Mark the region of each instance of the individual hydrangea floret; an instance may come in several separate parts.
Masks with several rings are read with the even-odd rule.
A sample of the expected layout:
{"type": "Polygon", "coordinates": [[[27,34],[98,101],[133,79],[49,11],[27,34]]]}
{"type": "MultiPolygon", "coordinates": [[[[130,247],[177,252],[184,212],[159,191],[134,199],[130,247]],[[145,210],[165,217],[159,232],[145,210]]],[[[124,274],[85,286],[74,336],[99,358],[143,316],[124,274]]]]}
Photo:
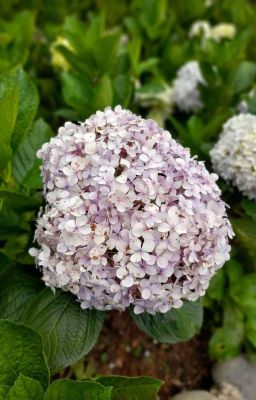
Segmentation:
{"type": "Polygon", "coordinates": [[[38,217],[35,238],[41,249],[31,249],[30,253],[36,257],[36,261],[43,273],[43,279],[48,286],[69,291],[76,295],[83,308],[95,308],[101,310],[117,309],[123,310],[133,304],[135,313],[146,311],[153,314],[157,312],[165,313],[173,307],[180,308],[185,300],[195,300],[204,294],[210,279],[229,257],[230,248],[227,237],[232,235],[232,230],[226,216],[225,205],[220,198],[220,191],[216,183],[217,175],[208,173],[203,162],[198,162],[190,156],[189,151],[172,139],[170,133],[158,127],[154,120],[146,120],[118,106],[113,110],[107,107],[103,112],[98,112],[79,125],[69,122],[59,129],[58,135],[43,146],[37,155],[43,160],[42,173],[47,204],[38,217]]]}
{"type": "Polygon", "coordinates": [[[242,114],[231,118],[224,124],[220,138],[213,148],[210,153],[214,170],[224,179],[231,182],[242,192],[251,199],[256,199],[256,116],[249,114],[242,114]]]}
{"type": "Polygon", "coordinates": [[[200,94],[199,87],[200,84],[205,84],[205,82],[200,69],[199,63],[196,61],[189,61],[180,68],[177,73],[177,76],[173,83],[173,102],[181,111],[188,112],[193,112],[198,111],[203,108],[203,104],[200,98],[200,94]]]}

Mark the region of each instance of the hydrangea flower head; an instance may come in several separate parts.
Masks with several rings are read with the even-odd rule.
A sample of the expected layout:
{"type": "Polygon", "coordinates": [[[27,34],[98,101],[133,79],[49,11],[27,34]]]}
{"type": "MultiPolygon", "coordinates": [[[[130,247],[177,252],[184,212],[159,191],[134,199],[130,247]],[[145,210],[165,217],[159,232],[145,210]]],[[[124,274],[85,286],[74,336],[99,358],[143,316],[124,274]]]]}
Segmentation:
{"type": "Polygon", "coordinates": [[[199,63],[196,61],[189,61],[180,68],[177,73],[177,76],[173,83],[173,101],[176,106],[182,111],[186,112],[190,112],[199,111],[204,106],[200,98],[199,84],[205,84],[205,82],[200,69],[199,63]]]}
{"type": "Polygon", "coordinates": [[[228,236],[232,236],[232,231],[226,216],[225,205],[220,198],[220,191],[216,183],[216,175],[209,173],[202,162],[198,162],[190,156],[190,152],[172,139],[170,133],[158,127],[154,120],[146,120],[118,106],[114,110],[107,108],[102,112],[98,112],[81,124],[67,123],[59,129],[58,135],[43,146],[37,155],[43,160],[42,173],[47,204],[38,219],[35,237],[41,249],[31,251],[43,273],[43,279],[47,286],[61,288],[76,295],[82,308],[111,309],[123,310],[133,304],[135,313],[146,311],[150,313],[166,312],[173,307],[180,308],[185,300],[195,300],[204,294],[210,279],[229,257],[228,236]]]}
{"type": "Polygon", "coordinates": [[[214,170],[224,179],[231,182],[242,192],[251,199],[256,199],[256,116],[251,114],[242,114],[231,118],[224,124],[222,132],[218,142],[214,146],[210,153],[214,170]]]}

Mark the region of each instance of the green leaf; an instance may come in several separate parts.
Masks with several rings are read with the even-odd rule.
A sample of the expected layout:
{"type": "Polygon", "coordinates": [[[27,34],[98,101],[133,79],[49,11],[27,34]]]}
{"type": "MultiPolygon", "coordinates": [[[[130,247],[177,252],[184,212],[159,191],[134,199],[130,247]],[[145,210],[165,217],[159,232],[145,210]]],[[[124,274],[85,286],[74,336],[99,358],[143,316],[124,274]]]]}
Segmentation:
{"type": "Polygon", "coordinates": [[[256,203],[253,201],[243,198],[241,204],[242,206],[247,215],[251,217],[255,222],[256,220],[256,203]]]}
{"type": "Polygon", "coordinates": [[[251,219],[247,218],[239,219],[233,219],[235,218],[231,219],[231,223],[233,227],[238,239],[242,245],[242,246],[246,248],[249,253],[254,257],[256,256],[256,249],[255,245],[256,239],[256,222],[251,219]]]}
{"type": "Polygon", "coordinates": [[[96,341],[103,324],[104,317],[104,313],[94,310],[82,310],[79,304],[73,295],[58,290],[55,296],[50,289],[44,287],[38,278],[33,277],[34,266],[32,272],[30,267],[15,266],[4,270],[0,275],[0,318],[7,318],[12,320],[29,326],[39,332],[43,339],[45,351],[51,371],[55,371],[74,363],[83,357],[92,348],[96,341]]]}
{"type": "Polygon", "coordinates": [[[216,329],[209,343],[209,352],[211,357],[215,359],[222,360],[235,357],[240,353],[241,340],[241,336],[236,334],[232,327],[222,327],[217,329],[216,329]]]}
{"type": "Polygon", "coordinates": [[[176,118],[171,115],[170,114],[169,118],[173,126],[173,130],[178,132],[177,133],[182,137],[182,138],[187,136],[187,132],[183,125],[179,122],[177,118],[176,118]]]}
{"type": "Polygon", "coordinates": [[[89,78],[85,75],[74,76],[69,73],[64,73],[61,75],[62,81],[62,86],[63,96],[66,103],[67,104],[78,111],[80,115],[88,116],[92,110],[90,102],[94,95],[94,89],[91,84],[89,78]]]}
{"type": "Polygon", "coordinates": [[[215,274],[211,280],[210,283],[209,287],[207,291],[207,294],[211,299],[220,301],[221,300],[222,300],[224,296],[225,282],[226,281],[225,277],[225,273],[224,269],[222,269],[215,274]]]}
{"type": "Polygon", "coordinates": [[[96,379],[100,383],[104,386],[108,386],[113,388],[111,400],[143,400],[145,399],[150,400],[154,400],[157,398],[157,394],[163,382],[159,380],[154,378],[141,376],[139,377],[133,377],[111,376],[103,376],[96,379]]]}
{"type": "Polygon", "coordinates": [[[135,37],[130,39],[127,45],[127,49],[134,71],[136,71],[137,67],[137,66],[139,63],[141,51],[142,41],[141,43],[141,38],[135,36],[135,37]]]}
{"type": "Polygon", "coordinates": [[[10,71],[0,76],[0,167],[3,167],[12,155],[12,150],[15,151],[20,141],[29,129],[34,118],[38,105],[38,94],[35,86],[28,76],[22,69],[18,68],[10,71]]]}
{"type": "Polygon", "coordinates": [[[30,210],[41,205],[42,200],[42,196],[38,193],[36,193],[32,196],[29,196],[25,194],[19,192],[7,190],[1,190],[0,188],[0,197],[4,199],[3,207],[4,209],[5,205],[11,208],[12,210],[20,212],[23,211],[30,210]]]}
{"type": "Polygon", "coordinates": [[[137,71],[136,71],[138,75],[140,75],[146,72],[150,72],[158,65],[159,61],[159,59],[155,57],[153,57],[139,63],[137,67],[137,71]]]}
{"type": "Polygon", "coordinates": [[[16,84],[18,88],[19,98],[18,108],[16,121],[14,130],[12,136],[11,143],[13,151],[15,152],[23,136],[27,133],[31,126],[34,118],[37,111],[39,100],[38,93],[35,85],[25,72],[22,69],[17,70],[16,84]]]}
{"type": "Polygon", "coordinates": [[[234,284],[235,284],[240,281],[243,277],[243,268],[241,264],[236,260],[232,258],[227,263],[226,261],[225,266],[223,271],[225,270],[226,273],[229,281],[229,285],[231,286],[234,284]]]}
{"type": "Polygon", "coordinates": [[[49,379],[49,373],[45,359],[42,340],[38,333],[30,328],[26,327],[22,325],[18,325],[10,321],[2,320],[0,322],[0,384],[8,385],[12,385],[15,381],[20,373],[30,377],[39,381],[44,388],[48,387],[49,379]]]}
{"type": "MultiPolygon", "coordinates": [[[[1,21],[1,32],[0,51],[1,55],[0,70],[1,73],[9,70],[14,67],[18,65],[24,64],[26,60],[28,52],[28,47],[31,42],[33,36],[35,24],[35,14],[30,11],[14,12],[16,13],[11,12],[14,17],[11,22],[1,21]]],[[[11,7],[15,4],[11,1],[7,3],[11,7]]],[[[3,8],[3,4],[1,10],[1,12],[3,8]]]]}
{"type": "Polygon", "coordinates": [[[0,319],[9,319],[15,322],[22,322],[22,317],[28,305],[30,300],[36,295],[43,286],[38,278],[33,277],[32,273],[31,268],[27,267],[25,268],[19,265],[15,266],[12,266],[3,271],[0,275],[0,319]]]}
{"type": "Polygon", "coordinates": [[[235,302],[242,308],[244,313],[256,313],[256,273],[251,273],[243,276],[237,281],[231,285],[230,290],[230,294],[235,302]]]}
{"type": "Polygon", "coordinates": [[[14,70],[12,70],[7,73],[0,76],[0,168],[3,168],[11,156],[12,152],[11,147],[11,136],[13,132],[15,125],[18,111],[19,97],[19,92],[17,84],[17,72],[14,70]]]}
{"type": "Polygon", "coordinates": [[[131,98],[132,92],[132,87],[131,80],[129,75],[117,75],[112,81],[114,92],[114,97],[113,101],[114,105],[122,104],[123,107],[128,107],[131,98]]]}
{"type": "Polygon", "coordinates": [[[4,240],[9,238],[9,239],[15,235],[28,230],[28,225],[24,222],[26,221],[22,221],[20,216],[12,209],[6,201],[4,201],[3,204],[2,208],[0,212],[0,240],[4,240]]]}
{"type": "Polygon", "coordinates": [[[246,322],[245,327],[245,335],[246,337],[255,348],[256,348],[256,327],[255,314],[254,314],[250,316],[246,322]]]}
{"type": "Polygon", "coordinates": [[[203,138],[205,131],[205,127],[203,122],[198,116],[194,115],[188,120],[187,126],[188,124],[189,134],[193,141],[197,146],[200,146],[203,140],[203,138]]]}
{"type": "Polygon", "coordinates": [[[39,166],[40,162],[36,155],[36,151],[46,142],[51,138],[52,132],[49,126],[41,119],[38,119],[34,124],[29,134],[22,139],[18,147],[13,159],[13,173],[14,177],[18,184],[24,184],[31,188],[41,188],[42,184],[42,180],[40,176],[39,166]]]}
{"type": "Polygon", "coordinates": [[[246,102],[248,106],[248,113],[255,114],[256,114],[256,93],[252,92],[249,92],[248,96],[247,94],[246,102]]]}
{"type": "Polygon", "coordinates": [[[94,49],[94,55],[98,69],[102,74],[107,73],[111,70],[116,62],[117,58],[117,52],[120,41],[120,34],[119,30],[115,30],[113,33],[109,33],[101,38],[97,40],[96,45],[98,47],[94,49]]]}
{"type": "Polygon", "coordinates": [[[146,32],[148,37],[152,40],[155,40],[161,35],[163,27],[167,23],[166,16],[168,4],[167,0],[157,0],[159,1],[151,0],[148,0],[139,2],[140,6],[142,12],[141,12],[139,17],[141,25],[142,25],[146,32]]]}
{"type": "Polygon", "coordinates": [[[254,83],[256,76],[256,64],[248,61],[243,61],[238,67],[235,73],[233,84],[234,92],[237,93],[241,92],[250,88],[250,86],[254,83]]]}
{"type": "Polygon", "coordinates": [[[0,252],[0,275],[10,264],[10,259],[5,255],[7,254],[4,254],[0,252]]]}
{"type": "Polygon", "coordinates": [[[159,313],[155,315],[148,314],[147,312],[137,315],[132,312],[132,317],[140,329],[147,334],[155,339],[159,342],[168,343],[175,343],[188,340],[196,333],[198,332],[201,327],[203,319],[203,309],[201,304],[198,300],[197,302],[187,302],[179,309],[172,309],[165,314],[159,313]]]}
{"type": "Polygon", "coordinates": [[[40,383],[37,381],[22,374],[20,374],[14,383],[9,392],[6,400],[43,400],[44,396],[44,392],[40,383]]]}
{"type": "Polygon", "coordinates": [[[58,380],[52,383],[50,387],[47,389],[44,400],[110,400],[111,392],[112,388],[105,387],[100,384],[96,382],[90,381],[75,381],[65,379],[61,380],[58,380]]]}
{"type": "Polygon", "coordinates": [[[4,198],[2,197],[0,197],[0,211],[1,211],[3,206],[4,200],[4,198]]]}
{"type": "Polygon", "coordinates": [[[23,323],[31,327],[40,333],[43,339],[45,352],[51,372],[55,372],[66,367],[74,363],[80,359],[91,350],[97,340],[103,324],[104,317],[104,313],[96,310],[82,310],[79,304],[75,299],[73,295],[62,291],[57,291],[55,295],[46,287],[31,301],[22,319],[23,323]]]}
{"type": "Polygon", "coordinates": [[[6,397],[10,389],[10,387],[6,385],[0,385],[0,400],[6,400],[6,397]]]}
{"type": "Polygon", "coordinates": [[[240,353],[242,342],[244,338],[244,316],[239,307],[229,296],[226,296],[225,300],[223,303],[224,312],[223,321],[223,326],[215,331],[209,343],[209,350],[211,357],[222,360],[234,357],[240,353]]]}
{"type": "Polygon", "coordinates": [[[100,80],[96,88],[93,103],[95,110],[101,110],[108,106],[112,105],[113,94],[112,91],[112,86],[111,81],[109,76],[105,75],[100,79],[100,80]]]}

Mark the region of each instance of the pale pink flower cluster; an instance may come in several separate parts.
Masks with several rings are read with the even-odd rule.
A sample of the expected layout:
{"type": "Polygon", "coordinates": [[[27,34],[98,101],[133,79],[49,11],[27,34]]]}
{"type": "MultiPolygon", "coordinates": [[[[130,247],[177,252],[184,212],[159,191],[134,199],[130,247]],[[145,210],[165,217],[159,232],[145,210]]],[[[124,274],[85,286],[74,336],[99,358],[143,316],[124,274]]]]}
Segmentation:
{"type": "Polygon", "coordinates": [[[47,286],[61,288],[76,295],[83,308],[95,308],[101,310],[117,309],[123,310],[133,304],[135,313],[146,311],[150,313],[160,312],[164,313],[171,309],[181,307],[184,300],[195,300],[204,294],[210,279],[229,257],[230,248],[227,237],[232,235],[232,230],[226,216],[225,205],[220,198],[220,191],[215,182],[218,176],[208,173],[203,163],[191,158],[189,151],[172,139],[170,133],[158,127],[154,120],[146,120],[118,106],[114,110],[107,108],[102,112],[98,112],[79,125],[69,122],[59,129],[58,135],[43,146],[37,155],[43,160],[42,173],[47,204],[38,219],[35,237],[41,249],[31,251],[43,272],[43,279],[47,286]]]}

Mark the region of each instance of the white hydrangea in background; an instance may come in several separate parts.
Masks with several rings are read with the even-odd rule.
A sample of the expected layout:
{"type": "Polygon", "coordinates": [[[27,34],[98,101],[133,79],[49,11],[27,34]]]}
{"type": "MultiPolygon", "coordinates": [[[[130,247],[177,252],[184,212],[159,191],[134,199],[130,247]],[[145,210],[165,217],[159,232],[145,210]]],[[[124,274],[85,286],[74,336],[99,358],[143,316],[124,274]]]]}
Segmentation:
{"type": "Polygon", "coordinates": [[[37,155],[43,160],[42,173],[47,204],[39,215],[35,237],[40,249],[31,249],[30,254],[36,257],[37,264],[41,268],[46,285],[72,292],[81,303],[82,308],[95,308],[101,310],[117,309],[123,310],[133,304],[135,313],[146,311],[153,314],[181,307],[185,299],[193,301],[205,294],[211,278],[229,257],[230,247],[227,237],[232,237],[232,230],[226,216],[225,204],[220,198],[220,191],[216,183],[217,175],[208,173],[203,162],[198,162],[190,156],[189,151],[172,139],[170,133],[158,127],[154,120],[146,120],[118,106],[114,110],[107,108],[102,112],[98,112],[79,125],[69,122],[59,129],[58,135],[43,146],[37,155]]]}
{"type": "Polygon", "coordinates": [[[209,22],[204,20],[199,20],[195,22],[194,22],[191,27],[189,33],[189,37],[193,38],[194,37],[202,35],[205,38],[209,38],[211,35],[211,26],[209,22]]]}
{"type": "Polygon", "coordinates": [[[243,193],[251,199],[256,199],[256,116],[251,114],[243,114],[230,118],[224,125],[220,138],[211,151],[210,154],[214,170],[224,179],[231,182],[235,186],[243,193]]]}
{"type": "Polygon", "coordinates": [[[173,93],[172,91],[173,98],[173,102],[181,111],[188,112],[194,112],[198,111],[203,108],[203,104],[200,98],[199,84],[205,84],[205,82],[201,72],[200,67],[198,62],[193,60],[188,62],[181,67],[177,72],[177,76],[173,83],[173,93]]]}
{"type": "Polygon", "coordinates": [[[205,0],[205,7],[208,8],[212,6],[213,6],[214,2],[214,0],[205,0]]]}
{"type": "Polygon", "coordinates": [[[66,37],[58,36],[54,42],[52,44],[50,48],[51,58],[52,65],[57,69],[60,69],[66,72],[70,69],[70,65],[63,54],[62,54],[58,48],[58,46],[62,46],[71,51],[74,52],[74,49],[66,37]]]}
{"type": "Polygon", "coordinates": [[[211,35],[210,33],[211,38],[217,41],[219,41],[223,39],[232,39],[235,37],[236,33],[236,28],[234,24],[228,23],[222,23],[215,25],[211,30],[211,35]]]}
{"type": "Polygon", "coordinates": [[[201,35],[203,39],[210,39],[214,40],[218,42],[222,40],[223,39],[230,39],[230,40],[234,38],[236,34],[236,27],[234,24],[228,23],[220,23],[216,25],[212,26],[210,24],[208,21],[200,20],[199,21],[195,21],[190,28],[188,35],[191,38],[201,35]]]}

